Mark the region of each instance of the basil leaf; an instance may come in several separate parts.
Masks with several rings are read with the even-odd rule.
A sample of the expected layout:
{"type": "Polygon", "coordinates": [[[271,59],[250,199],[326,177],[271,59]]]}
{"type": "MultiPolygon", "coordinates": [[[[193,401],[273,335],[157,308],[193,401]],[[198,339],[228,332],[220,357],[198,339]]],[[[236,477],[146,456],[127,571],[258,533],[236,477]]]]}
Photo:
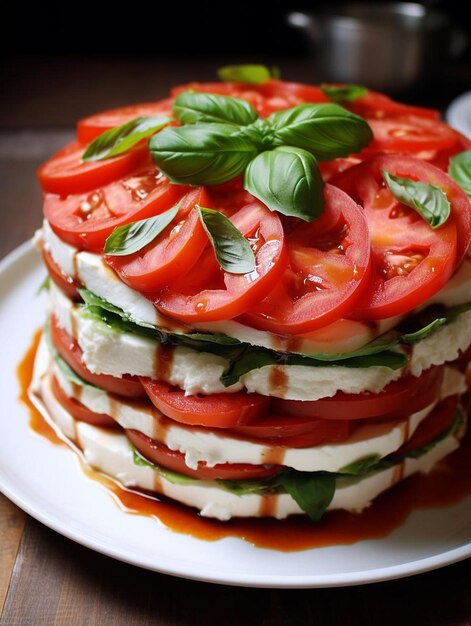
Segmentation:
{"type": "Polygon", "coordinates": [[[245,274],[251,272],[255,269],[255,257],[249,243],[227,217],[220,212],[207,208],[199,206],[198,209],[201,222],[214,249],[216,257],[221,267],[226,271],[233,274],[245,274]]]}
{"type": "Polygon", "coordinates": [[[438,329],[447,323],[447,319],[443,317],[434,320],[426,326],[414,332],[404,334],[401,338],[401,342],[408,344],[414,344],[424,339],[430,335],[438,329]]]}
{"type": "Polygon", "coordinates": [[[319,521],[324,514],[332,500],[335,493],[336,482],[334,474],[318,472],[301,472],[294,470],[290,470],[283,473],[279,479],[281,485],[291,496],[302,510],[314,521],[319,521]]]}
{"type": "Polygon", "coordinates": [[[132,254],[140,250],[155,239],[172,221],[178,213],[179,207],[179,203],[170,209],[156,216],[134,222],[115,228],[109,237],[105,240],[104,252],[106,255],[119,256],[124,256],[132,254]]]}
{"type": "Polygon", "coordinates": [[[459,184],[469,197],[471,197],[471,150],[467,150],[452,157],[450,160],[448,172],[451,177],[459,184]]]}
{"type": "Polygon", "coordinates": [[[359,98],[367,94],[368,91],[366,87],[354,84],[347,84],[342,86],[326,84],[322,84],[321,89],[324,94],[330,101],[338,103],[343,102],[353,102],[359,98]]]}
{"type": "Polygon", "coordinates": [[[238,82],[249,84],[260,84],[269,80],[272,76],[272,72],[266,66],[254,64],[248,64],[244,65],[231,65],[222,67],[218,71],[218,78],[223,81],[238,82]]]}
{"type": "Polygon", "coordinates": [[[311,221],[320,215],[323,209],[323,184],[316,160],[310,153],[300,149],[287,146],[283,146],[272,150],[263,152],[251,161],[245,172],[244,181],[244,188],[268,206],[269,209],[286,215],[300,218],[306,221],[311,221]]]}
{"type": "Polygon", "coordinates": [[[54,357],[55,362],[66,380],[74,384],[82,387],[85,386],[98,388],[96,386],[86,381],[79,376],[68,364],[58,353],[54,357]]]}
{"type": "Polygon", "coordinates": [[[240,378],[252,370],[280,363],[280,355],[265,349],[260,349],[248,347],[244,347],[230,362],[229,366],[223,373],[220,378],[221,383],[227,388],[238,382],[240,378]]]}
{"type": "Polygon", "coordinates": [[[429,224],[432,228],[436,228],[445,223],[450,214],[450,205],[448,200],[442,189],[433,185],[426,183],[414,181],[410,179],[397,177],[382,169],[383,177],[392,194],[401,202],[417,211],[429,224]]]}
{"type": "Polygon", "coordinates": [[[173,484],[181,484],[179,485],[193,484],[199,480],[176,472],[175,472],[161,466],[153,464],[143,457],[137,450],[133,449],[133,463],[138,466],[147,467],[152,470],[158,472],[160,475],[173,484]]]}
{"type": "Polygon", "coordinates": [[[193,124],[197,122],[216,123],[225,123],[245,126],[258,120],[258,115],[254,107],[247,101],[227,96],[207,93],[201,93],[188,91],[179,94],[176,98],[173,105],[173,112],[176,118],[183,124],[193,124]]]}
{"type": "Polygon", "coordinates": [[[233,125],[225,124],[202,124],[167,128],[150,138],[149,146],[155,165],[169,177],[171,181],[178,184],[215,185],[227,182],[242,172],[257,153],[257,148],[245,137],[241,135],[233,125]]]}
{"type": "Polygon", "coordinates": [[[116,156],[129,150],[141,140],[150,136],[168,124],[171,120],[171,118],[161,115],[149,117],[138,117],[124,124],[109,130],[105,132],[91,142],[85,151],[82,157],[82,161],[98,161],[116,156]]]}
{"type": "Polygon", "coordinates": [[[319,160],[324,161],[346,156],[359,151],[373,139],[373,133],[365,120],[336,104],[327,104],[302,104],[292,108],[274,113],[267,118],[274,132],[274,145],[288,145],[307,150],[319,160]]]}
{"type": "Polygon", "coordinates": [[[379,461],[381,460],[381,455],[370,455],[357,460],[345,466],[338,470],[338,473],[342,474],[357,475],[363,474],[367,473],[377,466],[379,461]]]}
{"type": "Polygon", "coordinates": [[[38,296],[41,292],[49,290],[50,284],[50,280],[51,280],[49,275],[46,275],[46,276],[37,289],[34,296],[38,296]]]}

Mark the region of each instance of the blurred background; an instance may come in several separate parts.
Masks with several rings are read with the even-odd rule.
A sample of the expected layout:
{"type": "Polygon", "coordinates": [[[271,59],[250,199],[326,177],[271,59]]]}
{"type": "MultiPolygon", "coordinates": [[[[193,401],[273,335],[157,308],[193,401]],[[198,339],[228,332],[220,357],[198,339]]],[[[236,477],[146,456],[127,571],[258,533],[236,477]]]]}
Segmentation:
{"type": "MultiPolygon", "coordinates": [[[[73,136],[75,122],[86,115],[117,106],[164,97],[172,85],[194,80],[217,80],[216,69],[224,64],[251,62],[278,66],[285,80],[309,82],[345,80],[358,83],[387,92],[400,100],[435,107],[444,112],[451,101],[471,88],[471,54],[469,21],[463,13],[463,3],[446,0],[430,0],[415,4],[369,1],[358,7],[358,3],[264,0],[213,2],[169,2],[107,3],[83,0],[79,3],[60,4],[12,2],[4,14],[3,25],[9,36],[0,67],[2,94],[0,102],[0,187],[2,194],[1,215],[28,206],[40,222],[40,192],[34,176],[37,166],[73,136]],[[18,185],[20,179],[28,184],[18,185]]],[[[19,219],[11,227],[18,230],[15,237],[10,233],[0,252],[4,252],[28,233],[19,219]]]]}

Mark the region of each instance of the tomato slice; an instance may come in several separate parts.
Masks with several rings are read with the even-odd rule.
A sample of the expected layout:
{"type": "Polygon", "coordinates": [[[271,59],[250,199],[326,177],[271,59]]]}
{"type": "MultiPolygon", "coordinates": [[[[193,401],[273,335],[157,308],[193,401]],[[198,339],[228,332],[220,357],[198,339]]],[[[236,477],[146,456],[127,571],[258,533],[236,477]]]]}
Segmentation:
{"type": "Polygon", "coordinates": [[[52,343],[60,355],[74,371],[80,377],[91,384],[102,388],[109,392],[118,394],[122,396],[136,398],[145,397],[145,392],[138,378],[129,375],[125,375],[121,378],[105,374],[96,374],[91,372],[86,366],[83,361],[83,354],[81,349],[76,340],[69,335],[66,331],[59,326],[54,315],[50,315],[50,331],[52,343]]]}
{"type": "Polygon", "coordinates": [[[190,469],[185,462],[185,455],[180,452],[171,450],[163,444],[148,437],[139,431],[129,429],[125,431],[128,438],[141,455],[153,463],[168,469],[189,476],[203,480],[225,479],[230,480],[244,480],[271,477],[280,471],[282,467],[275,465],[255,465],[239,463],[234,464],[226,463],[208,467],[205,462],[198,462],[198,469],[190,469]]]}
{"type": "Polygon", "coordinates": [[[171,224],[153,241],[137,253],[125,256],[104,256],[106,263],[116,271],[122,280],[132,288],[144,293],[155,292],[159,288],[184,275],[195,264],[208,242],[207,236],[200,221],[196,205],[209,206],[209,200],[204,187],[189,191],[181,201],[179,212],[171,224]]]}
{"type": "Polygon", "coordinates": [[[275,412],[299,418],[308,418],[326,420],[359,420],[379,418],[394,418],[412,414],[425,408],[434,402],[439,394],[443,377],[443,367],[431,367],[419,377],[408,375],[390,383],[379,393],[370,393],[350,394],[338,391],[333,397],[328,397],[313,401],[284,400],[272,397],[271,409],[275,412]]]}
{"type": "Polygon", "coordinates": [[[452,424],[455,419],[459,401],[459,397],[455,395],[446,398],[439,403],[426,419],[422,421],[412,436],[394,455],[402,455],[414,450],[422,448],[433,441],[448,429],[452,424]]]}
{"type": "Polygon", "coordinates": [[[217,262],[212,248],[208,248],[201,257],[201,261],[182,278],[160,292],[155,301],[156,307],[164,313],[179,320],[186,321],[218,321],[232,318],[241,314],[271,291],[285,270],[286,264],[286,250],[283,227],[278,216],[255,199],[229,218],[250,242],[255,254],[256,267],[254,271],[243,275],[238,275],[223,271],[217,262]]]}
{"type": "Polygon", "coordinates": [[[435,109],[416,106],[398,102],[384,94],[368,89],[365,95],[358,98],[352,103],[346,102],[341,104],[351,111],[363,117],[382,119],[396,116],[409,115],[436,120],[439,118],[439,112],[435,109]]]}
{"type": "Polygon", "coordinates": [[[471,206],[465,194],[449,176],[434,166],[411,157],[399,155],[388,155],[375,157],[353,167],[333,178],[332,183],[344,190],[357,202],[363,206],[370,232],[372,250],[373,278],[359,305],[346,316],[355,319],[382,319],[405,313],[424,302],[442,288],[447,282],[471,241],[471,206]],[[451,205],[451,215],[447,222],[435,230],[415,211],[398,201],[387,188],[382,175],[383,169],[394,175],[435,185],[444,191],[451,205]]]}
{"type": "Polygon", "coordinates": [[[44,200],[44,214],[54,231],[62,240],[80,249],[101,252],[106,239],[117,226],[156,215],[172,207],[187,190],[187,187],[172,184],[152,165],[139,169],[117,181],[88,193],[63,197],[52,194],[46,194],[44,200]]]}
{"type": "Polygon", "coordinates": [[[50,253],[43,247],[42,250],[42,257],[50,277],[54,282],[68,297],[74,301],[79,301],[82,300],[78,291],[79,283],[69,276],[65,274],[55,262],[50,253]]]}
{"type": "Polygon", "coordinates": [[[300,224],[288,235],[289,266],[280,282],[266,298],[243,316],[244,321],[258,328],[278,333],[300,333],[315,330],[339,319],[348,313],[366,285],[369,272],[370,249],[368,227],[362,211],[347,195],[331,185],[326,184],[324,195],[324,213],[313,222],[300,224]]]}
{"type": "Polygon", "coordinates": [[[437,120],[420,117],[413,115],[382,119],[367,119],[375,137],[363,151],[363,154],[371,155],[380,152],[405,152],[418,153],[422,151],[446,149],[458,144],[460,140],[459,133],[443,122],[437,120]]]}
{"type": "Polygon", "coordinates": [[[265,413],[269,405],[269,398],[258,394],[248,394],[243,392],[231,393],[218,393],[205,396],[186,396],[185,392],[164,382],[141,378],[141,382],[152,403],[166,416],[183,424],[198,425],[215,428],[232,428],[249,422],[265,413]]]}
{"type": "Polygon", "coordinates": [[[145,162],[149,160],[149,154],[146,148],[138,148],[112,158],[94,162],[82,162],[84,147],[77,142],[71,142],[40,167],[38,171],[38,178],[44,191],[64,196],[93,190],[127,175],[145,162]]]}
{"type": "Polygon", "coordinates": [[[269,414],[258,418],[245,425],[235,427],[228,431],[255,440],[260,440],[278,446],[295,448],[319,446],[328,443],[337,443],[346,440],[355,429],[357,424],[351,420],[336,420],[316,419],[311,416],[273,415],[269,414]]]}
{"type": "Polygon", "coordinates": [[[153,102],[142,103],[116,108],[92,115],[80,120],[77,124],[77,139],[83,145],[87,145],[97,137],[106,131],[121,125],[138,117],[145,116],[152,116],[161,114],[170,116],[172,113],[172,97],[153,102]]]}
{"type": "Polygon", "coordinates": [[[93,412],[80,402],[74,398],[71,398],[66,395],[60,386],[55,376],[51,377],[51,384],[52,390],[57,400],[63,407],[74,419],[88,423],[95,426],[106,427],[116,427],[117,424],[113,418],[106,414],[101,414],[93,412]]]}

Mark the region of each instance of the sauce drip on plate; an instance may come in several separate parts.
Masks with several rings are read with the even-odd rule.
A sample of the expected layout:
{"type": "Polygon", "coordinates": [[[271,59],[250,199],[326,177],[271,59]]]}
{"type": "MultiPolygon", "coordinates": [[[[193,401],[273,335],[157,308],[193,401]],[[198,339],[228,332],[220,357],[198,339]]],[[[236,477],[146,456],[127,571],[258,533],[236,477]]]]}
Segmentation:
{"type": "MultiPolygon", "coordinates": [[[[153,517],[175,532],[191,535],[197,538],[211,541],[227,537],[239,537],[259,547],[290,551],[333,545],[350,544],[363,540],[383,538],[401,525],[414,510],[450,506],[471,495],[471,433],[469,429],[459,449],[441,461],[428,475],[418,474],[412,476],[379,496],[369,508],[360,514],[338,511],[328,512],[320,522],[314,523],[304,516],[293,516],[285,520],[263,519],[233,519],[226,523],[201,517],[191,509],[155,495],[126,489],[118,485],[115,481],[92,469],[82,460],[81,467],[86,476],[102,485],[125,512],[153,517]]],[[[66,441],[60,438],[52,427],[29,399],[28,390],[32,377],[34,360],[41,333],[37,331],[30,346],[17,370],[21,390],[20,398],[30,411],[30,429],[57,445],[67,445],[66,441]]]]}

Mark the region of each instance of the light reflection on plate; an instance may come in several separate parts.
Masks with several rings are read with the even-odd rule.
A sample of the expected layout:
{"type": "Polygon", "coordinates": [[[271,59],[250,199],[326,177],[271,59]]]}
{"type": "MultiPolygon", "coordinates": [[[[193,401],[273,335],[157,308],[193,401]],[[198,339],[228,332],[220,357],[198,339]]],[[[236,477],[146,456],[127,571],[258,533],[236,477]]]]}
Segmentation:
{"type": "Polygon", "coordinates": [[[448,124],[460,132],[471,138],[471,90],[459,96],[451,102],[445,113],[445,118],[448,124]]]}

